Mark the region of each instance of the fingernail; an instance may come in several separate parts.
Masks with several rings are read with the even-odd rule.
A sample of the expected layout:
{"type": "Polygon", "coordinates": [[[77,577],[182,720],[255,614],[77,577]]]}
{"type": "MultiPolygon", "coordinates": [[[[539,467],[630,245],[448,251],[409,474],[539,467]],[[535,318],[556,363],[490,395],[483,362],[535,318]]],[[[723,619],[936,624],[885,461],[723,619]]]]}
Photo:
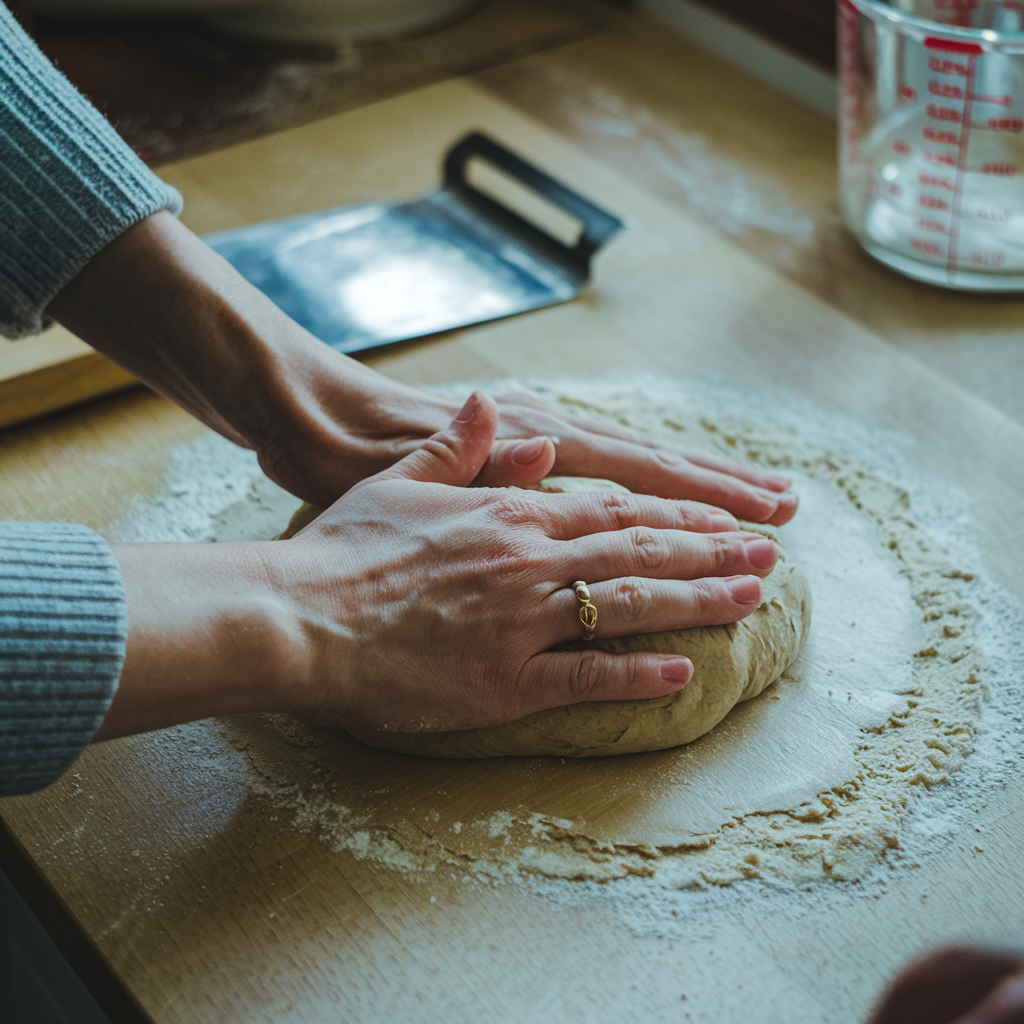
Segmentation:
{"type": "Polygon", "coordinates": [[[771,474],[768,478],[771,484],[776,487],[781,491],[786,491],[792,486],[792,479],[784,476],[771,474]]]}
{"type": "Polygon", "coordinates": [[[691,679],[693,672],[693,664],[689,659],[681,657],[661,662],[660,672],[662,679],[669,683],[678,684],[679,689],[691,679]]]}
{"type": "Polygon", "coordinates": [[[724,580],[733,600],[740,604],[749,604],[760,601],[761,595],[761,582],[756,576],[735,576],[724,580]]]}
{"type": "Polygon", "coordinates": [[[547,437],[536,437],[516,445],[511,451],[510,456],[511,462],[515,465],[526,466],[535,463],[543,454],[546,448],[547,437]]]}
{"type": "Polygon", "coordinates": [[[763,504],[763,510],[760,518],[765,519],[771,516],[776,510],[781,499],[781,495],[778,493],[759,488],[756,494],[763,504]]]}
{"type": "Polygon", "coordinates": [[[475,416],[479,408],[480,403],[478,394],[474,392],[467,400],[455,418],[454,422],[463,423],[470,422],[475,416]]]}
{"type": "Polygon", "coordinates": [[[746,555],[751,564],[759,569],[768,569],[774,566],[777,557],[774,545],[768,538],[757,536],[745,540],[744,545],[746,555]]]}
{"type": "Polygon", "coordinates": [[[726,532],[735,531],[738,527],[738,522],[732,515],[725,511],[716,509],[710,513],[710,524],[715,532],[726,532]]]}

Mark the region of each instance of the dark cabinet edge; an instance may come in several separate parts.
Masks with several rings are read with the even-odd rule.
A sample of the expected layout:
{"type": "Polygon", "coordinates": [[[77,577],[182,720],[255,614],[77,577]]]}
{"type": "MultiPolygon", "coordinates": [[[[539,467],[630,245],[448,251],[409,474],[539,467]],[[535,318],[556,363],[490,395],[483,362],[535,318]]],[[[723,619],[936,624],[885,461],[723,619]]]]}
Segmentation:
{"type": "Polygon", "coordinates": [[[153,1024],[152,1019],[131,994],[58,895],[49,884],[15,835],[0,816],[0,870],[4,873],[64,958],[113,1024],[153,1024]]]}

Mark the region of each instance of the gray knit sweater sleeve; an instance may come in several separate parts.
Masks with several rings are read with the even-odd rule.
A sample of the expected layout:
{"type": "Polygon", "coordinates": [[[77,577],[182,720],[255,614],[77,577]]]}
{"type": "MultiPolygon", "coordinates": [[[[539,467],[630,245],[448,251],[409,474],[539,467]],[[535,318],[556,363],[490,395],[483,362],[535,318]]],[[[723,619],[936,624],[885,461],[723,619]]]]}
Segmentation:
{"type": "MultiPolygon", "coordinates": [[[[0,333],[13,339],[42,329],[46,305],[94,255],[133,224],[162,209],[180,210],[180,195],[152,174],[102,117],[47,61],[0,1],[0,333]]],[[[49,784],[71,765],[93,736],[113,699],[123,662],[127,628],[124,591],[118,565],[105,541],[93,531],[78,525],[0,523],[0,796],[28,792],[49,784]]]]}
{"type": "Polygon", "coordinates": [[[162,209],[180,212],[181,196],[151,172],[87,100],[47,60],[0,1],[0,334],[12,339],[37,332],[47,325],[42,311],[93,256],[133,224],[162,209]]]}
{"type": "Polygon", "coordinates": [[[49,784],[72,764],[97,731],[116,689],[125,653],[126,627],[125,592],[117,563],[105,540],[87,527],[72,524],[0,523],[0,796],[29,792],[49,784]]]}

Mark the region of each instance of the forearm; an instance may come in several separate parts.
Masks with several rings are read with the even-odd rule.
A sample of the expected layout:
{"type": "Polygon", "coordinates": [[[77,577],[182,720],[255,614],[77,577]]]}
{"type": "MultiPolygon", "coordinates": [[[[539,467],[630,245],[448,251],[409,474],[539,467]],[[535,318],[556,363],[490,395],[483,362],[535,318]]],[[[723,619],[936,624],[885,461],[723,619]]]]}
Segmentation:
{"type": "Polygon", "coordinates": [[[261,465],[270,476],[298,496],[327,506],[351,485],[389,465],[452,416],[454,403],[395,382],[328,347],[292,320],[195,235],[167,214],[158,214],[138,224],[105,248],[50,304],[48,313],[97,349],[228,438],[259,453],[261,465]],[[407,425],[404,433],[393,432],[396,419],[407,425]]]}
{"type": "MultiPolygon", "coordinates": [[[[397,462],[450,420],[457,407],[451,400],[400,384],[334,351],[300,327],[203,242],[167,214],[156,214],[124,233],[95,257],[49,306],[49,313],[85,340],[225,436],[257,452],[261,467],[273,480],[301,498],[325,508],[355,484],[397,462]]],[[[786,479],[748,467],[736,467],[705,455],[674,450],[611,424],[567,414],[528,395],[511,395],[502,400],[498,437],[475,484],[491,486],[531,486],[549,473],[611,478],[636,491],[712,503],[742,517],[782,525],[797,508],[786,479]]]]}
{"type": "Polygon", "coordinates": [[[111,548],[122,570],[128,609],[128,641],[121,678],[113,701],[94,741],[148,731],[216,715],[260,711],[288,710],[307,672],[305,644],[300,624],[285,599],[280,598],[267,572],[257,544],[123,544],[111,548]]]}
{"type": "Polygon", "coordinates": [[[294,322],[223,259],[169,214],[157,214],[136,225],[104,249],[51,303],[47,313],[104,354],[226,436],[248,447],[256,447],[267,429],[267,416],[302,414],[289,406],[294,396],[291,379],[310,358],[331,371],[337,383],[359,394],[375,374],[351,359],[332,351],[294,322]]]}

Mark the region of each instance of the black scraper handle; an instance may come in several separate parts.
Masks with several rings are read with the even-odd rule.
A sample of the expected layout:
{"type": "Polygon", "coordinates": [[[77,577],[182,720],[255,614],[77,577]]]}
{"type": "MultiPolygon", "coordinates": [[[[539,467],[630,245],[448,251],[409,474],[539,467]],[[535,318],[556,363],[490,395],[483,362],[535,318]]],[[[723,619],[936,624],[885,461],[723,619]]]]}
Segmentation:
{"type": "Polygon", "coordinates": [[[473,132],[456,143],[447,153],[444,160],[444,188],[472,194],[476,203],[484,205],[500,218],[515,225],[518,233],[543,240],[544,248],[555,247],[564,262],[574,268],[581,281],[589,279],[590,258],[606,241],[624,227],[623,222],[494,140],[480,132],[473,132]],[[485,160],[568,213],[582,223],[583,229],[576,244],[570,248],[471,185],[465,175],[467,163],[474,157],[485,160]]]}

